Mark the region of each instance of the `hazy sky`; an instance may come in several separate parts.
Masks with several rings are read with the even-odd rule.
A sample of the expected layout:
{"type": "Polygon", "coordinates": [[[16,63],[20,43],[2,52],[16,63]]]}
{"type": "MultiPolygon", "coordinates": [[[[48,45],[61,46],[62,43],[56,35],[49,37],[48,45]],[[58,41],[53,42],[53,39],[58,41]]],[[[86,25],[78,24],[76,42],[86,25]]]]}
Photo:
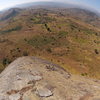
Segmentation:
{"type": "Polygon", "coordinates": [[[0,10],[10,7],[14,6],[15,5],[23,3],[32,2],[45,1],[59,1],[62,2],[60,1],[64,2],[76,4],[88,6],[94,8],[100,12],[100,0],[0,0],[0,10]]]}

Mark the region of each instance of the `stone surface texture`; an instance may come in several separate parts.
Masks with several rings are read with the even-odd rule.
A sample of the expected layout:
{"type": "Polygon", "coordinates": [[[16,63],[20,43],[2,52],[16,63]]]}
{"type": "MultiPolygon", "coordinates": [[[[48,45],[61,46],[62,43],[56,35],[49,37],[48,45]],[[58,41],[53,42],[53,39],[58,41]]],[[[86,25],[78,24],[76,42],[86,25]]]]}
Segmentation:
{"type": "Polygon", "coordinates": [[[70,73],[64,70],[64,69],[57,65],[42,59],[35,57],[22,57],[20,58],[19,58],[10,64],[0,75],[0,100],[100,100],[100,85],[99,80],[96,80],[80,76],[70,74],[70,73]]]}

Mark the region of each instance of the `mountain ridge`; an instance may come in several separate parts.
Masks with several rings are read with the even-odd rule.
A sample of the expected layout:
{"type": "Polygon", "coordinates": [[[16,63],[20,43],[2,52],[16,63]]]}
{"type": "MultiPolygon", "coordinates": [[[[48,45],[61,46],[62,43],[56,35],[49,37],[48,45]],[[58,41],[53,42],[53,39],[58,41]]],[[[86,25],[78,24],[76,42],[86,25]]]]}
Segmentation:
{"type": "MultiPolygon", "coordinates": [[[[18,7],[19,8],[27,8],[39,6],[43,6],[42,7],[47,5],[48,7],[52,7],[65,8],[78,8],[86,10],[88,10],[95,13],[100,16],[100,13],[96,10],[95,9],[84,6],[81,5],[68,3],[60,2],[50,1],[52,2],[48,1],[49,2],[43,1],[45,2],[33,2],[25,3],[13,6],[14,7],[8,8],[9,9],[18,7]]],[[[6,9],[6,10],[7,10],[7,9],[6,9]]]]}
{"type": "Polygon", "coordinates": [[[0,17],[1,17],[0,20],[1,21],[3,21],[13,17],[17,15],[18,14],[20,14],[18,13],[22,10],[18,8],[12,8],[2,13],[0,17]]]}
{"type": "Polygon", "coordinates": [[[35,6],[43,5],[44,6],[45,5],[53,7],[51,6],[55,7],[53,6],[57,7],[68,8],[66,7],[71,8],[77,8],[89,10],[92,12],[92,11],[95,12],[99,12],[95,10],[95,9],[87,7],[83,5],[84,6],[81,5],[68,3],[66,2],[57,2],[53,1],[49,2],[51,1],[45,2],[46,1],[42,2],[34,2],[28,3],[17,5],[15,6],[18,7],[22,7],[20,6],[25,7],[29,7],[33,6],[37,5],[35,6]],[[91,9],[92,9],[92,10],[91,11],[91,9]]]}

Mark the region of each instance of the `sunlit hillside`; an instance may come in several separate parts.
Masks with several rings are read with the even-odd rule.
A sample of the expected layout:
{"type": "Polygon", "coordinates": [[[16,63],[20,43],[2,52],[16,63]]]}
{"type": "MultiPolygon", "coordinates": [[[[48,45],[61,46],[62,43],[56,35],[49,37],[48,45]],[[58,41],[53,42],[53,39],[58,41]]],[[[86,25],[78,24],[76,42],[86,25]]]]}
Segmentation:
{"type": "Polygon", "coordinates": [[[100,70],[100,21],[100,17],[98,16],[94,13],[90,11],[81,9],[79,8],[50,8],[42,7],[42,9],[38,8],[23,9],[15,8],[9,10],[0,15],[0,20],[0,70],[1,72],[4,68],[6,66],[18,57],[23,56],[28,56],[28,55],[32,56],[36,56],[42,58],[47,59],[60,65],[70,72],[74,74],[78,74],[82,76],[92,77],[100,79],[100,74],[99,76],[100,70]]]}

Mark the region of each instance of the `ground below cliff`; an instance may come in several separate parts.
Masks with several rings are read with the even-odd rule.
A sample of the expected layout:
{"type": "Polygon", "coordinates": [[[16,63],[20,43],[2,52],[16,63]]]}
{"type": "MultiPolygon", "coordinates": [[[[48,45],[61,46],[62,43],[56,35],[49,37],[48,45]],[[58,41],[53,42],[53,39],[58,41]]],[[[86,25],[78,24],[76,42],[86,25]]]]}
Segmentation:
{"type": "Polygon", "coordinates": [[[55,64],[52,64],[52,63],[45,60],[34,57],[21,57],[23,58],[19,58],[9,65],[0,75],[0,100],[100,100],[100,80],[98,80],[87,78],[81,76],[73,75],[70,73],[66,71],[59,66],[55,64]]]}

